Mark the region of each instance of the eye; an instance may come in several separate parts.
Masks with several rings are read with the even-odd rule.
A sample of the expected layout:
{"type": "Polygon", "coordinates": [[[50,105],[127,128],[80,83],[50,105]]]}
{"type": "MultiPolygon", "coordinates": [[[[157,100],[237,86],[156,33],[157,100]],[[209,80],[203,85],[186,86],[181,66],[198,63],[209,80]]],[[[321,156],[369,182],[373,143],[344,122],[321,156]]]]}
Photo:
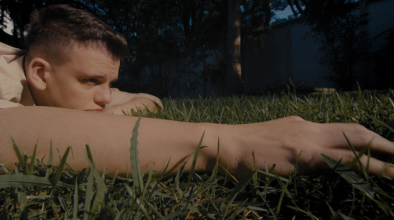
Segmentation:
{"type": "Polygon", "coordinates": [[[100,82],[95,78],[91,78],[87,79],[83,79],[82,81],[85,83],[92,83],[97,84],[100,82]]]}
{"type": "Polygon", "coordinates": [[[114,81],[110,81],[109,86],[111,89],[113,85],[117,80],[112,80],[114,81]]]}

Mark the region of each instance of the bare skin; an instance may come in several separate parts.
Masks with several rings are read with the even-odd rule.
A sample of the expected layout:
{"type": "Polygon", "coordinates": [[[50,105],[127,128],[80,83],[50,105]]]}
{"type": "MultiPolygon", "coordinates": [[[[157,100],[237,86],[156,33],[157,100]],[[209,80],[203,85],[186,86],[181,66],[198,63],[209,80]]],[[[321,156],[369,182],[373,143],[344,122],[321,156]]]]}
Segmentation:
{"type": "Polygon", "coordinates": [[[131,109],[133,109],[136,111],[140,109],[143,110],[147,109],[148,110],[154,112],[159,108],[153,101],[147,98],[143,97],[138,97],[126,103],[121,104],[123,105],[118,105],[107,108],[105,108],[104,113],[118,115],[129,114],[131,109]]]}
{"type": "MultiPolygon", "coordinates": [[[[258,167],[265,170],[266,163],[270,169],[275,163],[277,174],[285,176],[293,172],[297,156],[302,151],[297,168],[299,173],[314,173],[323,171],[328,168],[320,153],[322,153],[336,160],[341,160],[345,164],[355,158],[341,132],[346,132],[356,150],[360,150],[373,138],[371,146],[372,152],[389,155],[394,155],[394,148],[393,143],[366,129],[359,125],[353,124],[321,124],[305,121],[297,117],[289,117],[268,122],[245,125],[226,125],[202,123],[188,123],[156,119],[142,118],[139,133],[139,150],[140,166],[152,165],[157,172],[161,173],[171,156],[170,168],[174,168],[195,150],[204,131],[205,135],[203,143],[207,148],[202,149],[196,165],[196,171],[211,171],[216,160],[218,138],[220,138],[220,151],[219,160],[220,164],[236,175],[241,176],[252,169],[252,152],[254,152],[258,167]]],[[[4,109],[0,111],[0,120],[3,126],[0,127],[1,162],[10,161],[5,165],[9,170],[17,160],[12,148],[11,135],[15,140],[21,151],[31,153],[35,143],[39,137],[37,155],[38,159],[48,154],[50,139],[62,155],[68,146],[73,146],[74,158],[69,157],[67,162],[78,171],[88,166],[84,151],[86,143],[90,145],[97,168],[102,173],[104,166],[109,176],[116,172],[123,177],[126,173],[126,166],[130,165],[129,153],[131,133],[137,118],[132,117],[98,114],[66,109],[46,107],[23,107],[25,108],[4,109]]],[[[369,170],[371,174],[383,174],[390,177],[394,177],[394,170],[392,166],[381,161],[371,159],[369,170]]],[[[364,165],[367,158],[363,157],[364,165]]],[[[172,174],[177,169],[171,169],[172,174]]],[[[189,169],[187,165],[185,172],[189,169]]]]}
{"type": "MultiPolygon", "coordinates": [[[[74,159],[69,158],[67,163],[79,171],[88,166],[84,151],[85,145],[89,143],[99,172],[105,169],[109,175],[113,175],[118,171],[120,175],[125,175],[129,160],[130,138],[137,118],[123,116],[122,110],[143,107],[154,109],[155,105],[151,100],[141,97],[119,105],[106,108],[111,101],[110,83],[118,78],[119,60],[114,60],[110,54],[104,49],[76,43],[71,43],[68,61],[60,65],[54,64],[44,57],[37,56],[25,64],[27,82],[36,104],[42,106],[4,109],[0,110],[0,155],[1,163],[8,162],[5,166],[9,169],[15,168],[13,163],[17,161],[11,144],[11,135],[22,151],[31,153],[35,142],[39,137],[37,158],[48,154],[50,139],[62,154],[68,146],[73,146],[74,159]]],[[[266,165],[270,168],[275,164],[275,171],[280,175],[287,175],[293,172],[298,155],[301,155],[296,168],[299,173],[316,173],[328,168],[321,155],[322,153],[345,164],[355,158],[341,132],[346,133],[356,150],[360,150],[372,140],[371,152],[388,155],[394,155],[394,144],[357,124],[321,124],[309,122],[297,117],[289,117],[267,122],[244,125],[226,125],[203,123],[189,123],[155,119],[142,118],[139,132],[140,166],[152,165],[157,172],[162,172],[171,157],[170,172],[175,172],[178,164],[183,162],[196,148],[201,136],[205,132],[203,144],[208,147],[201,150],[196,167],[196,171],[211,171],[216,161],[218,137],[220,140],[220,148],[219,163],[235,175],[241,176],[252,169],[252,152],[254,152],[258,168],[265,169],[266,165]]],[[[372,158],[369,171],[372,174],[382,174],[394,178],[394,168],[390,165],[372,158]]],[[[368,158],[363,156],[362,160],[365,165],[368,158]]],[[[186,173],[190,167],[185,168],[186,173]]]]}

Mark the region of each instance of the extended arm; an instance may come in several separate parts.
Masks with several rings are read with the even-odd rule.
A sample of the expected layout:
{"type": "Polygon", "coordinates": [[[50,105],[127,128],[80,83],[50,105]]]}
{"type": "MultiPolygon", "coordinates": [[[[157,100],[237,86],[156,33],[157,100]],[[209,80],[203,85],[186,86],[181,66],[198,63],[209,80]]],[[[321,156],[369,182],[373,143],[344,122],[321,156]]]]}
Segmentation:
{"type": "MultiPolygon", "coordinates": [[[[70,156],[67,162],[78,171],[89,166],[84,154],[85,144],[89,144],[98,170],[103,172],[104,166],[110,176],[118,171],[120,175],[126,175],[126,166],[130,166],[130,141],[135,123],[138,118],[112,115],[49,107],[24,107],[22,108],[10,108],[0,110],[0,157],[1,163],[9,161],[6,167],[12,169],[17,159],[12,149],[11,135],[16,142],[22,152],[32,153],[34,145],[38,138],[37,158],[48,157],[50,140],[53,142],[54,152],[57,147],[62,155],[68,146],[73,146],[74,160],[70,156]]],[[[171,156],[170,168],[176,167],[176,163],[181,161],[195,149],[204,131],[199,124],[182,123],[178,122],[145,118],[142,117],[139,130],[138,144],[140,163],[141,167],[152,163],[156,172],[162,172],[171,156]]],[[[208,170],[208,148],[203,150],[198,163],[198,170],[208,170]]],[[[209,142],[217,139],[216,132],[207,130],[203,145],[214,145],[209,142]]],[[[213,146],[210,150],[217,151],[213,146]]]]}
{"type": "MultiPolygon", "coordinates": [[[[205,135],[202,145],[209,146],[201,150],[195,171],[208,171],[212,169],[216,160],[218,137],[220,137],[220,164],[236,174],[244,174],[252,169],[253,165],[252,151],[254,151],[257,164],[260,169],[265,169],[266,165],[270,168],[276,163],[275,171],[281,175],[286,175],[292,172],[298,156],[302,150],[297,168],[300,173],[312,173],[328,168],[321,155],[322,153],[336,160],[343,158],[342,162],[347,163],[354,157],[341,131],[346,133],[356,150],[361,150],[372,138],[371,148],[372,152],[390,155],[394,155],[394,147],[393,143],[366,129],[359,125],[351,124],[319,124],[305,121],[297,117],[290,117],[267,122],[244,125],[226,125],[202,123],[189,123],[155,119],[142,118],[139,130],[138,144],[140,163],[141,168],[151,163],[157,172],[161,173],[171,156],[170,168],[176,168],[171,171],[176,172],[177,164],[184,161],[197,146],[204,131],[205,135]]],[[[84,112],[73,110],[44,107],[26,107],[0,110],[0,145],[1,164],[7,161],[11,162],[5,167],[14,168],[13,163],[17,161],[12,148],[11,135],[23,152],[31,153],[35,142],[39,137],[37,158],[41,158],[49,152],[49,142],[53,139],[53,146],[63,153],[68,146],[73,146],[74,160],[70,156],[67,163],[78,170],[88,167],[84,152],[85,143],[90,145],[97,168],[101,172],[105,167],[109,175],[113,175],[117,170],[121,176],[126,174],[126,166],[130,165],[129,153],[131,133],[137,118],[84,112]]],[[[386,176],[394,177],[393,168],[383,162],[373,159],[370,164],[370,172],[375,174],[383,171],[386,176]]],[[[363,157],[364,165],[367,158],[363,157]]]]}

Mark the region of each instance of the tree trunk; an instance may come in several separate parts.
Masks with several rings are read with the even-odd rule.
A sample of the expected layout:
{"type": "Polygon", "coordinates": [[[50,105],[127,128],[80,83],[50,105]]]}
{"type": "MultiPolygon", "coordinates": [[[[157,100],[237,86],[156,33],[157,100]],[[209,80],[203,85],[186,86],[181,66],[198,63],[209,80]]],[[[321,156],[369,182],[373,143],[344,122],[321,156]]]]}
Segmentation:
{"type": "Polygon", "coordinates": [[[241,20],[240,7],[240,0],[228,0],[228,13],[227,36],[227,58],[226,81],[226,87],[224,93],[227,94],[241,93],[242,89],[241,76],[242,76],[241,69],[241,29],[240,25],[241,20]]]}

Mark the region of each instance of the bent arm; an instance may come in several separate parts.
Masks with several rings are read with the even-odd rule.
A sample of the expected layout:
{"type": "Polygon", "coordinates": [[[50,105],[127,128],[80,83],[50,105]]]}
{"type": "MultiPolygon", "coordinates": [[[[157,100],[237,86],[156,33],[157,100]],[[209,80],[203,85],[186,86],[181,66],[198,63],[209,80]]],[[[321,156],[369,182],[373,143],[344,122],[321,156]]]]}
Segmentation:
{"type": "Polygon", "coordinates": [[[120,91],[116,88],[111,88],[111,93],[112,101],[107,106],[104,112],[115,115],[119,115],[130,114],[130,110],[133,109],[136,111],[139,109],[144,110],[146,109],[150,111],[155,111],[159,108],[164,108],[162,103],[160,99],[152,95],[143,93],[139,93],[137,94],[120,91]]]}
{"type": "Polygon", "coordinates": [[[145,97],[137,97],[130,101],[110,107],[107,108],[103,111],[106,113],[116,115],[125,115],[123,114],[129,115],[131,110],[132,109],[136,111],[139,110],[148,110],[152,112],[155,112],[161,106],[159,106],[154,102],[150,99],[145,97]]]}

